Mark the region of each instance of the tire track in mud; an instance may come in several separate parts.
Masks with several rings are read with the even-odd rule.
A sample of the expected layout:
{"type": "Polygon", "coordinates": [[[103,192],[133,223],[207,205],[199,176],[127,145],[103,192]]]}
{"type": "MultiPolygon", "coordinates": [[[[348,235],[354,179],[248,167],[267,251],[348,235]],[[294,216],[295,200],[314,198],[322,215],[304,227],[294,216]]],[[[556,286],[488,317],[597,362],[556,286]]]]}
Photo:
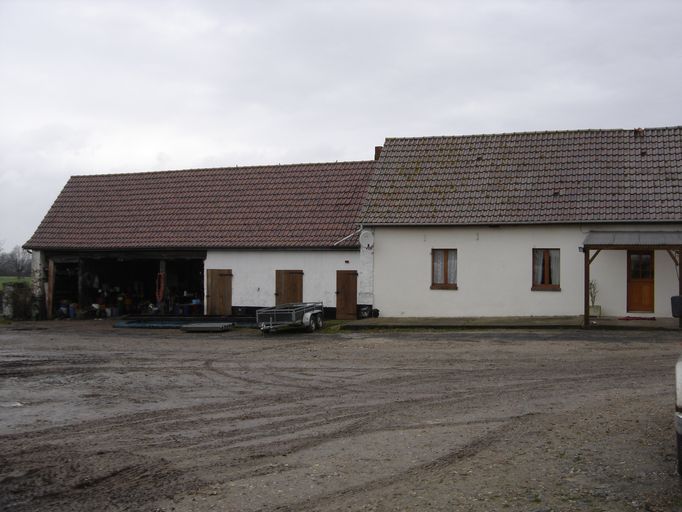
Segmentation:
{"type": "MultiPolygon", "coordinates": [[[[397,431],[424,430],[447,427],[455,427],[479,425],[487,425],[507,422],[506,420],[492,418],[484,420],[455,421],[431,424],[421,424],[406,426],[402,426],[396,425],[392,427],[365,429],[361,421],[351,424],[347,428],[339,430],[324,440],[326,442],[337,439],[343,439],[349,435],[360,434],[370,434],[397,431]]],[[[256,477],[265,476],[273,474],[279,474],[285,471],[292,471],[294,467],[284,467],[280,464],[269,463],[259,462],[257,466],[250,469],[246,467],[231,471],[229,478],[222,479],[220,483],[229,483],[256,477]]],[[[288,455],[288,453],[283,454],[277,454],[274,456],[288,455]]],[[[304,448],[314,447],[313,444],[304,448]]],[[[260,455],[255,459],[261,460],[260,455]]],[[[244,462],[249,462],[247,458],[244,462]]]]}
{"type": "MultiPolygon", "coordinates": [[[[176,449],[165,454],[173,460],[173,451],[180,459],[189,451],[215,454],[208,462],[195,461],[194,466],[185,470],[185,478],[199,475],[202,466],[207,465],[237,469],[236,479],[263,473],[263,460],[278,457],[314,447],[333,440],[347,438],[361,433],[366,434],[387,429],[382,425],[369,428],[372,421],[389,416],[397,410],[404,411],[409,404],[426,406],[444,402],[442,398],[429,400],[418,399],[390,402],[378,407],[375,403],[365,406],[351,405],[339,408],[331,416],[328,412],[320,413],[318,407],[312,405],[312,410],[317,412],[317,421],[311,422],[311,413],[295,408],[285,411],[298,417],[270,425],[258,425],[232,433],[233,441],[238,442],[246,439],[261,440],[293,433],[305,436],[284,441],[258,442],[253,446],[237,447],[212,433],[203,436],[207,443],[184,442],[176,449]],[[315,435],[310,435],[310,428],[323,427],[333,430],[315,435]]],[[[43,443],[37,446],[33,443],[32,449],[15,451],[10,449],[4,453],[14,461],[32,459],[31,455],[41,457],[57,443],[65,452],[76,450],[68,440],[72,437],[83,440],[83,429],[65,429],[51,429],[43,443]]],[[[127,439],[126,449],[149,453],[157,450],[156,442],[149,446],[146,439],[136,439],[127,439]]],[[[174,419],[160,431],[187,429],[193,424],[206,424],[206,418],[195,417],[186,425],[178,425],[174,419]]],[[[127,438],[126,429],[105,436],[105,445],[115,444],[119,439],[127,438]]],[[[284,411],[271,411],[264,415],[253,411],[234,420],[243,420],[247,417],[280,417],[284,411]]],[[[153,434],[148,421],[143,425],[136,425],[134,429],[153,434]]],[[[177,440],[170,436],[167,443],[177,445],[177,440]]],[[[172,492],[181,492],[173,487],[172,492]]],[[[220,417],[219,422],[225,421],[220,417]]]]}
{"type": "Polygon", "coordinates": [[[432,460],[413,466],[385,477],[375,479],[367,483],[351,486],[344,489],[292,503],[260,509],[264,512],[300,512],[310,510],[324,510],[336,501],[352,498],[368,492],[376,491],[396,484],[427,472],[431,472],[459,462],[472,457],[497,442],[503,433],[508,433],[509,424],[525,419],[530,415],[523,415],[509,418],[502,422],[503,424],[492,429],[483,435],[468,443],[432,460]]]}
{"type": "MultiPolygon", "coordinates": [[[[259,396],[223,402],[214,402],[194,406],[148,411],[109,418],[102,420],[94,420],[18,434],[0,435],[0,442],[22,439],[38,439],[61,434],[65,436],[80,435],[94,435],[106,433],[118,428],[132,429],[141,427],[145,432],[152,433],[167,431],[169,426],[174,425],[179,429],[188,428],[194,425],[275,417],[285,414],[299,414],[305,410],[307,401],[314,409],[320,406],[313,401],[327,398],[334,399],[334,395],[327,395],[329,390],[343,390],[343,385],[330,388],[320,388],[306,389],[307,393],[303,397],[299,392],[259,396]],[[287,402],[295,401],[297,409],[285,413],[281,407],[287,408],[287,402]],[[213,419],[207,416],[221,415],[230,412],[240,413],[233,417],[219,416],[213,419]],[[256,412],[259,408],[278,407],[274,412],[256,412]]],[[[390,385],[397,384],[415,390],[417,386],[430,382],[443,382],[443,374],[428,376],[415,374],[415,383],[403,376],[378,378],[362,384],[361,393],[374,393],[375,399],[396,394],[390,385]]],[[[528,391],[538,391],[537,384],[541,382],[544,390],[574,382],[581,383],[586,380],[605,379],[624,376],[622,370],[612,372],[600,372],[590,375],[583,374],[565,377],[555,377],[550,381],[540,379],[505,385],[503,393],[510,393],[528,391]]],[[[436,400],[424,401],[420,398],[400,400],[398,408],[402,408],[411,403],[423,402],[424,406],[453,403],[468,399],[474,394],[480,399],[500,394],[499,382],[472,387],[466,387],[453,396],[453,391],[448,391],[446,396],[441,396],[436,400]]],[[[650,370],[646,369],[639,372],[629,372],[628,379],[648,376],[650,370]]],[[[358,411],[358,404],[348,405],[348,410],[358,411]]],[[[335,411],[339,407],[334,404],[335,411]]],[[[376,407],[373,403],[370,408],[376,407]]]]}
{"type": "MultiPolygon", "coordinates": [[[[201,443],[194,440],[191,444],[191,448],[222,455],[229,464],[242,463],[255,459],[278,457],[310,449],[331,441],[356,435],[399,430],[408,430],[413,427],[401,425],[388,425],[378,420],[389,419],[397,412],[405,415],[413,406],[418,408],[451,405],[471,399],[471,394],[465,393],[461,396],[454,397],[450,396],[427,399],[419,398],[398,401],[394,400],[380,405],[375,403],[364,406],[352,405],[344,407],[335,407],[332,414],[328,413],[313,415],[306,411],[287,411],[298,416],[294,419],[259,425],[222,434],[213,432],[202,437],[201,443]],[[351,420],[355,420],[330,432],[310,433],[310,428],[321,427],[330,427],[351,420]],[[277,438],[294,433],[304,436],[283,441],[277,439],[269,442],[273,437],[277,438]],[[235,445],[250,440],[259,440],[261,442],[244,447],[235,445]]],[[[496,398],[498,393],[492,390],[485,394],[487,399],[496,398]]],[[[443,425],[457,425],[477,422],[451,422],[443,425]]],[[[484,398],[480,393],[477,397],[477,402],[484,398]]],[[[182,446],[179,451],[185,450],[188,446],[182,446]]],[[[314,406],[313,410],[318,412],[319,408],[314,406]]],[[[522,391],[528,390],[523,386],[522,391]]],[[[251,413],[250,417],[257,416],[251,413]]]]}
{"type": "Polygon", "coordinates": [[[11,474],[6,474],[6,470],[0,470],[0,509],[18,512],[41,510],[69,510],[86,511],[108,509],[127,509],[142,510],[158,499],[159,494],[171,495],[180,488],[185,488],[192,483],[187,482],[182,472],[175,469],[167,462],[161,459],[152,459],[128,452],[109,452],[105,453],[91,452],[59,446],[52,446],[19,461],[12,461],[11,474]]]}
{"type": "MultiPolygon", "coordinates": [[[[272,379],[266,380],[262,378],[258,379],[254,378],[246,377],[242,375],[234,375],[234,372],[239,372],[244,373],[253,371],[241,365],[235,370],[222,370],[214,367],[215,361],[211,360],[206,360],[204,364],[205,369],[216,374],[248,384],[254,384],[260,386],[274,386],[274,385],[298,389],[310,389],[310,387],[297,384],[290,384],[282,382],[275,376],[274,383],[272,379]]],[[[261,374],[269,377],[274,375],[269,372],[262,372],[261,374]]]]}
{"type": "MultiPolygon", "coordinates": [[[[179,366],[176,353],[171,361],[149,359],[157,366],[107,364],[106,368],[90,365],[98,371],[134,371],[199,372],[206,381],[200,385],[218,393],[237,383],[250,395],[232,394],[230,399],[116,416],[18,434],[0,435],[0,467],[16,469],[15,477],[0,470],[0,496],[10,496],[13,502],[0,502],[0,509],[30,510],[51,509],[98,510],[117,507],[138,510],[152,509],[154,500],[206,487],[213,482],[233,482],[283,472],[281,457],[298,453],[305,462],[306,451],[334,441],[383,432],[456,428],[463,425],[481,425],[489,430],[485,435],[432,460],[414,466],[397,468],[394,473],[368,482],[293,503],[275,502],[268,510],[316,510],[328,508],[344,500],[362,499],[365,493],[378,493],[384,488],[439,470],[480,453],[509,425],[522,424],[524,415],[508,421],[485,417],[485,411],[515,401],[512,411],[525,412],[527,399],[536,410],[545,398],[575,396],[608,389],[619,381],[633,387],[648,383],[651,372],[660,370],[666,360],[661,356],[631,369],[625,357],[610,361],[589,361],[574,370],[564,366],[558,358],[542,369],[531,357],[456,358],[424,360],[422,367],[410,361],[410,352],[393,357],[402,364],[369,367],[363,353],[354,355],[357,366],[312,366],[288,364],[279,367],[257,357],[250,366],[248,357],[235,361],[233,352],[223,352],[220,361],[203,359],[204,353],[179,366]],[[311,375],[310,385],[304,380],[297,382],[296,372],[311,375]],[[451,418],[438,424],[423,423],[428,418],[451,418]],[[51,466],[54,460],[68,468],[60,473],[51,466]],[[213,367],[219,364],[233,365],[240,364],[235,370],[213,367]],[[46,495],[33,494],[32,486],[46,489],[46,495]],[[461,414],[475,419],[459,422],[452,419],[461,414]],[[478,368],[486,361],[493,361],[496,368],[478,368]],[[235,372],[250,381],[233,380],[235,372]],[[348,375],[348,371],[362,369],[358,375],[348,375]],[[449,364],[465,366],[452,369],[449,364]],[[100,453],[106,448],[112,455],[100,453]]],[[[270,350],[312,346],[307,341],[260,348],[242,354],[258,354],[270,350]]],[[[381,361],[383,350],[374,354],[369,364],[381,361]]],[[[297,349],[286,356],[295,359],[301,352],[297,349]]],[[[332,360],[342,357],[336,351],[332,360]]]]}
{"type": "MultiPolygon", "coordinates": [[[[361,434],[410,429],[410,426],[398,425],[372,424],[383,418],[389,418],[397,411],[404,414],[411,404],[417,407],[431,407],[470,400],[472,396],[438,398],[429,400],[417,399],[387,403],[382,406],[371,405],[366,415],[360,415],[356,421],[331,432],[313,435],[301,429],[303,425],[298,421],[286,423],[286,429],[275,432],[276,436],[293,432],[299,433],[305,437],[284,441],[262,442],[252,447],[244,448],[236,448],[232,445],[211,440],[208,444],[203,447],[214,453],[225,454],[225,460],[230,461],[229,465],[236,463],[244,464],[253,459],[258,459],[278,457],[306,450],[337,439],[341,439],[361,434]]],[[[246,435],[253,439],[265,440],[272,437],[272,431],[259,426],[257,432],[250,429],[246,430],[246,435]]],[[[354,416],[350,415],[327,418],[320,425],[329,426],[354,416]]],[[[487,398],[496,398],[497,393],[490,391],[487,398]]],[[[354,406],[347,409],[349,411],[357,411],[358,407],[354,406]]],[[[494,418],[483,422],[494,422],[494,418]]],[[[480,394],[475,401],[480,402],[480,394]]],[[[521,390],[527,391],[525,387],[521,390]]]]}

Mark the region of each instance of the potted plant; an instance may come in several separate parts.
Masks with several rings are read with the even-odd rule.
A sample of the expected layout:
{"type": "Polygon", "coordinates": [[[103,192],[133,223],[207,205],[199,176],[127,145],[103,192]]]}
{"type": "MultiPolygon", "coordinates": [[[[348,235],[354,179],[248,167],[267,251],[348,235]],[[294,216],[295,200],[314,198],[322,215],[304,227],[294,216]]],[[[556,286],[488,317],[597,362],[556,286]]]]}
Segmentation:
{"type": "Polygon", "coordinates": [[[589,283],[589,290],[588,290],[590,301],[589,314],[590,316],[601,317],[601,306],[596,304],[598,293],[598,286],[596,280],[592,279],[589,283]]]}

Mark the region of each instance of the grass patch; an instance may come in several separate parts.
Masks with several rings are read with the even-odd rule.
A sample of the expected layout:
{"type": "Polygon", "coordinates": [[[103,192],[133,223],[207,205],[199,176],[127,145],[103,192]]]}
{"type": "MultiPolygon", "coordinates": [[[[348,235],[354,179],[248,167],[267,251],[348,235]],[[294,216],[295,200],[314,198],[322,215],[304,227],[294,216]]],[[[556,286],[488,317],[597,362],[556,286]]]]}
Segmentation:
{"type": "Polygon", "coordinates": [[[30,277],[3,276],[0,276],[0,290],[3,289],[5,284],[11,283],[24,282],[28,284],[30,283],[31,279],[30,277]]]}
{"type": "Polygon", "coordinates": [[[335,333],[340,331],[342,326],[346,321],[340,320],[331,319],[329,320],[324,320],[323,328],[321,332],[328,333],[335,333]]]}

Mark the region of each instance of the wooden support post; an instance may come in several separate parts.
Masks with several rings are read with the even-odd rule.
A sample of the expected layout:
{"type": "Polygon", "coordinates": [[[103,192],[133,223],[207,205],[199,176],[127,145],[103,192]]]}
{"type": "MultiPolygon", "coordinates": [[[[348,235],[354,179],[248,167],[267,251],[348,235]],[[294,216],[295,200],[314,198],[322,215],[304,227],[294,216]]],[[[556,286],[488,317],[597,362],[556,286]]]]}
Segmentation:
{"type": "Polygon", "coordinates": [[[86,308],[86,303],[84,295],[84,260],[81,258],[79,258],[78,263],[78,304],[80,309],[83,310],[86,308]]]}
{"type": "Polygon", "coordinates": [[[589,294],[590,272],[590,262],[589,249],[584,248],[584,318],[583,323],[585,328],[589,328],[590,324],[589,307],[589,294]]]}
{"type": "MultiPolygon", "coordinates": [[[[682,247],[678,251],[678,259],[677,257],[678,265],[677,269],[678,271],[678,294],[682,297],[682,247]]],[[[682,330],[682,314],[678,319],[678,327],[682,330]]]]}
{"type": "Polygon", "coordinates": [[[54,315],[53,314],[53,303],[55,280],[55,275],[56,269],[54,260],[50,257],[48,265],[48,276],[47,283],[46,302],[47,316],[48,320],[52,320],[54,315]]]}
{"type": "Polygon", "coordinates": [[[166,287],[166,260],[159,260],[159,275],[156,279],[162,279],[163,285],[162,284],[163,290],[163,295],[160,301],[158,301],[157,306],[159,309],[159,313],[163,315],[166,313],[165,308],[165,297],[167,292],[166,287]]]}

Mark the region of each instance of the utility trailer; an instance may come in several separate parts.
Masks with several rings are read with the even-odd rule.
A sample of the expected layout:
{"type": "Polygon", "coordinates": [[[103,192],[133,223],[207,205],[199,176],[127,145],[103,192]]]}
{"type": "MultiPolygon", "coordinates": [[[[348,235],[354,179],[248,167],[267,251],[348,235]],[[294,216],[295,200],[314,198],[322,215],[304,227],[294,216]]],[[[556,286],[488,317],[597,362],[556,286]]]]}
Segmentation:
{"type": "Polygon", "coordinates": [[[323,302],[310,302],[308,303],[295,303],[283,304],[272,307],[257,310],[256,315],[256,322],[258,326],[263,333],[269,333],[284,328],[305,327],[310,333],[323,327],[323,302]]]}

